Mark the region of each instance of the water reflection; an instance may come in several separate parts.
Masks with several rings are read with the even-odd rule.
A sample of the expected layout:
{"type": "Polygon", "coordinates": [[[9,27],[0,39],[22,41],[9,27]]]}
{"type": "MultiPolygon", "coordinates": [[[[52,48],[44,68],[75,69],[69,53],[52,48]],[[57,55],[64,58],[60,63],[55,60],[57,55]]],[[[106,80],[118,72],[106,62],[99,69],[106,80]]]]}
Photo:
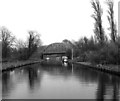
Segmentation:
{"type": "Polygon", "coordinates": [[[102,75],[99,76],[98,86],[96,94],[97,96],[96,95],[97,99],[104,99],[102,100],[107,99],[113,99],[115,101],[119,101],[120,97],[119,91],[120,93],[120,87],[119,89],[120,82],[119,77],[114,77],[102,75]]]}
{"type": "MultiPolygon", "coordinates": [[[[25,81],[27,85],[28,83],[29,90],[33,92],[37,89],[34,89],[40,86],[40,84],[41,80],[42,76],[41,77],[42,73],[40,73],[36,67],[32,68],[32,66],[27,66],[29,67],[18,69],[14,70],[16,71],[5,72],[2,76],[2,94],[3,98],[9,96],[9,94],[13,91],[18,87],[20,86],[20,83],[22,87],[23,86],[24,86],[22,83],[23,82],[25,81]]],[[[23,88],[24,90],[24,87],[23,88]]]]}
{"type": "Polygon", "coordinates": [[[100,100],[101,98],[101,100],[108,99],[113,99],[115,101],[119,101],[120,99],[120,78],[117,76],[112,75],[97,71],[91,70],[87,68],[84,68],[84,70],[81,66],[81,68],[77,68],[74,70],[75,74],[79,75],[81,81],[82,80],[84,83],[85,81],[88,85],[89,81],[91,83],[97,83],[96,94],[96,99],[100,100]]]}
{"type": "Polygon", "coordinates": [[[101,100],[108,99],[112,99],[115,101],[119,101],[120,99],[120,82],[119,77],[89,69],[82,66],[74,65],[68,65],[68,64],[64,66],[47,66],[33,65],[23,68],[17,69],[14,71],[3,73],[2,78],[2,83],[3,87],[2,88],[2,92],[3,98],[32,98],[39,98],[37,99],[44,98],[77,98],[81,99],[84,98],[91,99],[89,98],[96,99],[103,99],[101,100]],[[26,90],[24,90],[25,94],[17,94],[17,92],[22,92],[21,89],[22,88],[26,90]],[[52,89],[52,93],[50,93],[49,89],[52,89]],[[86,91],[89,92],[91,93],[86,93],[86,91]],[[57,88],[55,89],[52,88],[57,88]],[[66,90],[67,88],[67,92],[66,90]]]}
{"type": "Polygon", "coordinates": [[[39,87],[40,86],[41,78],[41,76],[42,78],[41,73],[39,73],[38,69],[34,67],[35,68],[28,67],[25,69],[25,73],[28,74],[28,82],[29,86],[32,91],[38,86],[39,87]]]}
{"type": "Polygon", "coordinates": [[[10,79],[10,72],[6,73],[5,72],[3,77],[2,75],[2,92],[3,96],[4,94],[8,95],[6,94],[10,91],[11,87],[12,86],[13,86],[12,80],[11,82],[10,79]]]}

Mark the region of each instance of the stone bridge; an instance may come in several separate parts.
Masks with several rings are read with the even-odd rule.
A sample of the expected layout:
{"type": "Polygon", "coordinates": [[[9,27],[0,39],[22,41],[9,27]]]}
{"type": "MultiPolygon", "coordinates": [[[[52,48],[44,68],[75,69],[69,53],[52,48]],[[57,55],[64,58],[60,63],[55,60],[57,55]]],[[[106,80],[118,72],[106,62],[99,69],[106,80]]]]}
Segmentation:
{"type": "Polygon", "coordinates": [[[49,45],[44,49],[44,50],[42,54],[42,59],[50,58],[51,60],[51,58],[54,59],[52,58],[57,59],[61,59],[62,56],[66,56],[66,53],[68,49],[71,49],[71,46],[65,43],[54,43],[49,45]]]}

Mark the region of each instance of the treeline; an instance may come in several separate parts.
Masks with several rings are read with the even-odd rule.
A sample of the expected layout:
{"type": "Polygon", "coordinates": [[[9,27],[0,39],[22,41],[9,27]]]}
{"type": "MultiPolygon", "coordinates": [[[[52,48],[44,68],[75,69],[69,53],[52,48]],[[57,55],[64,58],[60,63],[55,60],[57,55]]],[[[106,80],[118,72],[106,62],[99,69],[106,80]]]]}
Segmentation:
{"type": "Polygon", "coordinates": [[[109,30],[110,39],[109,40],[106,33],[105,35],[105,31],[102,24],[102,18],[103,10],[99,1],[97,0],[92,0],[91,3],[92,7],[94,11],[94,14],[93,12],[92,16],[95,22],[94,25],[94,36],[93,36],[89,39],[86,37],[82,38],[78,41],[73,43],[76,47],[74,50],[74,57],[77,57],[77,61],[89,61],[93,63],[110,64],[120,64],[120,35],[118,34],[117,33],[117,28],[116,23],[114,17],[114,12],[113,7],[114,9],[114,5],[113,1],[109,0],[106,1],[106,4],[108,8],[108,14],[107,16],[109,24],[108,30],[109,30]]]}
{"type": "MultiPolygon", "coordinates": [[[[95,21],[94,26],[94,36],[90,36],[92,37],[89,39],[86,37],[81,38],[80,40],[72,43],[72,42],[65,40],[64,41],[64,42],[68,42],[71,44],[72,44],[74,52],[74,59],[76,59],[78,61],[89,61],[93,63],[100,63],[105,64],[103,63],[110,64],[120,64],[120,36],[117,32],[117,28],[116,23],[114,17],[114,5],[113,1],[109,0],[106,1],[106,5],[108,8],[108,14],[107,16],[109,25],[108,27],[110,39],[109,39],[107,34],[106,34],[104,29],[103,27],[102,20],[103,10],[99,1],[97,0],[92,0],[91,3],[91,5],[94,11],[92,15],[92,17],[94,20],[95,21]]],[[[29,31],[27,40],[24,42],[21,40],[17,40],[6,27],[1,27],[0,30],[0,46],[2,43],[2,59],[4,60],[8,59],[12,60],[16,59],[21,60],[25,60],[29,59],[32,55],[37,49],[41,44],[40,34],[35,31],[29,31]]],[[[67,54],[69,57],[70,59],[72,51],[68,49],[67,54]]]]}
{"type": "Polygon", "coordinates": [[[2,44],[2,61],[9,61],[13,60],[11,61],[18,60],[26,60],[30,58],[31,56],[37,49],[41,44],[40,34],[35,31],[29,31],[28,34],[27,40],[25,42],[21,40],[17,40],[12,34],[6,27],[1,27],[0,30],[0,44],[2,44]]]}
{"type": "Polygon", "coordinates": [[[88,61],[93,63],[112,64],[120,64],[120,37],[118,37],[118,40],[117,38],[116,43],[112,42],[113,41],[108,41],[104,43],[104,46],[100,46],[102,45],[99,43],[92,37],[89,39],[85,37],[83,39],[82,37],[79,41],[75,42],[74,41],[74,45],[77,47],[74,49],[74,58],[76,58],[78,62],[79,61],[85,62],[88,61]]]}

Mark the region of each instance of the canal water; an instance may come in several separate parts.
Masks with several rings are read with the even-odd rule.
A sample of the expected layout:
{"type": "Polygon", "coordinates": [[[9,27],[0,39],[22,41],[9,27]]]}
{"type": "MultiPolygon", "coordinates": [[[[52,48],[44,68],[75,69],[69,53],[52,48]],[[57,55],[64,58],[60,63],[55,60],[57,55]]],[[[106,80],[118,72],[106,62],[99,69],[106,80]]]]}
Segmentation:
{"type": "Polygon", "coordinates": [[[116,99],[119,101],[120,99],[120,77],[108,74],[102,72],[89,69],[85,67],[79,65],[63,66],[42,66],[38,64],[34,65],[33,65],[13,70],[14,71],[4,72],[2,75],[2,95],[3,99],[116,99]]]}

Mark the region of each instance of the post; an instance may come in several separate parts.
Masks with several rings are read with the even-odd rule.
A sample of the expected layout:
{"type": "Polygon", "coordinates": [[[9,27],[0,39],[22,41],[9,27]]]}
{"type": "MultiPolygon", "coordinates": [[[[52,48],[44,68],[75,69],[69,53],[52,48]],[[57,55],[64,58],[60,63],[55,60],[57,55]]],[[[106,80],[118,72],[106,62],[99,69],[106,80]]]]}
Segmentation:
{"type": "Polygon", "coordinates": [[[118,3],[118,35],[120,35],[120,0],[118,3]]]}
{"type": "Polygon", "coordinates": [[[73,59],[73,47],[72,49],[72,61],[73,59]]]}
{"type": "MultiPolygon", "coordinates": [[[[118,3],[118,37],[120,34],[120,0],[118,3]]],[[[119,55],[120,56],[119,50],[120,52],[120,47],[118,47],[118,54],[117,65],[119,62],[119,57],[120,59],[119,55]]]]}

